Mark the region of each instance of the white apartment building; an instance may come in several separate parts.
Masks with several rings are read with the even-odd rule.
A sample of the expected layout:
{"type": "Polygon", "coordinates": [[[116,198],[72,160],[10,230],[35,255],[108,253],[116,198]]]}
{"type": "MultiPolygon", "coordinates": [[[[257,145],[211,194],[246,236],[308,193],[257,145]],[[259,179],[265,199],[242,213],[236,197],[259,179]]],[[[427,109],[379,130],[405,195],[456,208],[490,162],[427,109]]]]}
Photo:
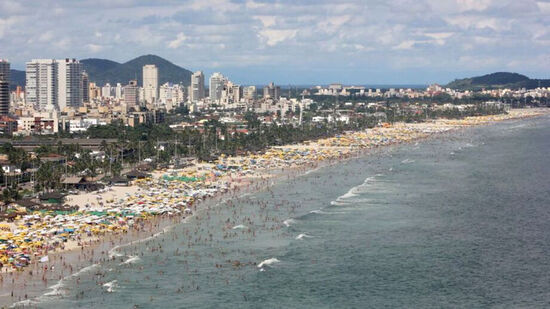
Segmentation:
{"type": "Polygon", "coordinates": [[[26,64],[26,87],[25,87],[27,103],[41,110],[45,110],[48,106],[52,106],[58,110],[62,110],[67,107],[78,107],[82,105],[83,99],[82,66],[77,59],[61,59],[63,60],[47,59],[34,59],[26,64]]]}
{"type": "Polygon", "coordinates": [[[143,81],[144,95],[144,99],[147,103],[151,103],[155,102],[158,98],[158,68],[154,65],[144,65],[143,68],[143,81]]]}
{"type": "Polygon", "coordinates": [[[191,78],[191,84],[189,94],[189,98],[191,102],[196,102],[204,98],[205,93],[204,80],[204,75],[202,71],[198,71],[194,73],[193,74],[191,78]]]}
{"type": "Polygon", "coordinates": [[[227,81],[227,80],[221,73],[217,72],[210,77],[209,84],[209,93],[210,101],[213,103],[219,103],[221,99],[222,93],[222,92],[227,81]]]}
{"type": "Polygon", "coordinates": [[[117,85],[115,89],[115,98],[117,99],[121,99],[123,94],[122,89],[123,88],[121,84],[122,83],[117,83],[117,85]]]}
{"type": "Polygon", "coordinates": [[[108,83],[107,83],[102,87],[102,91],[101,91],[103,99],[104,98],[111,98],[112,96],[112,88],[110,84],[108,83]]]}

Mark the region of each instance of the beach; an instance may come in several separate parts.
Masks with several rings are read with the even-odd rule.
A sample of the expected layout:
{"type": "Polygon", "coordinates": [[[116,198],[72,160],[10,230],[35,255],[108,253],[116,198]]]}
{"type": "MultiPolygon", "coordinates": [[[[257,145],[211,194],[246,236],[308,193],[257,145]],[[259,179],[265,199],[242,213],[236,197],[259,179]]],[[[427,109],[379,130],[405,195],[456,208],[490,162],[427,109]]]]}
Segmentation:
{"type": "Polygon", "coordinates": [[[127,187],[111,187],[103,192],[67,196],[67,204],[79,206],[79,211],[74,214],[44,215],[28,214],[12,225],[11,236],[6,233],[4,237],[14,240],[12,244],[31,257],[30,265],[17,267],[18,271],[13,271],[14,267],[5,267],[2,274],[1,305],[8,305],[14,302],[41,297],[43,290],[52,290],[52,283],[106,260],[117,259],[116,247],[160,233],[166,228],[192,216],[210,203],[231,199],[246,193],[268,186],[278,178],[293,177],[304,173],[320,165],[343,161],[348,158],[361,156],[381,147],[412,142],[473,126],[484,125],[507,120],[533,117],[545,114],[546,110],[513,110],[507,115],[472,117],[460,120],[440,120],[416,124],[395,124],[391,126],[371,129],[361,132],[351,132],[332,138],[318,140],[298,145],[290,145],[270,148],[263,155],[251,155],[227,158],[222,157],[212,164],[203,163],[180,170],[155,171],[150,178],[137,180],[127,187]],[[53,225],[60,228],[50,233],[53,225]],[[47,256],[47,261],[39,262],[47,256]]]}

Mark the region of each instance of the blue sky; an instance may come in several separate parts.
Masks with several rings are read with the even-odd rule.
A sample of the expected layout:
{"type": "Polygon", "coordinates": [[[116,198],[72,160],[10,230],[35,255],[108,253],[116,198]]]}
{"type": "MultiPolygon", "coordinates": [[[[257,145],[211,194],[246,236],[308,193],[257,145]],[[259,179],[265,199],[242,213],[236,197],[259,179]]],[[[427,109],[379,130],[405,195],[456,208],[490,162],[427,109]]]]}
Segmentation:
{"type": "Polygon", "coordinates": [[[123,62],[144,54],[156,54],[190,70],[203,70],[207,74],[218,70],[236,82],[247,84],[260,84],[272,81],[282,84],[323,84],[334,82],[349,84],[421,84],[435,82],[445,83],[455,78],[500,71],[512,71],[539,78],[550,78],[550,0],[544,0],[314,0],[185,0],[181,1],[125,0],[0,0],[0,57],[12,61],[12,67],[22,69],[25,62],[33,58],[105,58],[123,62]]]}

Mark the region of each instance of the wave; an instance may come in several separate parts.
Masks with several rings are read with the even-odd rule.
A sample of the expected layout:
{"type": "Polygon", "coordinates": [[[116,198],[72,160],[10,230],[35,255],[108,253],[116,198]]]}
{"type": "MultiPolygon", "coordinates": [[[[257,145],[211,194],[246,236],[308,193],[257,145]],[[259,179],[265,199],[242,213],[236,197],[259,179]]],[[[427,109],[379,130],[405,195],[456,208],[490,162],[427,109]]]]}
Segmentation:
{"type": "Polygon", "coordinates": [[[287,219],[283,221],[283,224],[287,227],[291,227],[289,226],[296,223],[296,220],[295,220],[291,218],[289,219],[287,219]]]}
{"type": "Polygon", "coordinates": [[[141,259],[137,256],[130,256],[128,259],[120,264],[121,265],[131,264],[139,262],[141,259]]]}
{"type": "Polygon", "coordinates": [[[238,229],[244,229],[248,228],[244,225],[240,224],[240,225],[235,226],[232,228],[233,230],[238,229]]]}
{"type": "Polygon", "coordinates": [[[318,210],[313,210],[308,213],[315,214],[327,215],[338,214],[345,214],[345,212],[338,212],[336,211],[326,212],[320,209],[318,210]]]}
{"type": "Polygon", "coordinates": [[[403,164],[414,163],[415,161],[416,160],[408,159],[408,158],[400,162],[403,164]]]}
{"type": "Polygon", "coordinates": [[[276,258],[271,258],[263,261],[256,267],[261,268],[265,266],[269,266],[273,264],[281,262],[276,258]]]}
{"type": "Polygon", "coordinates": [[[63,278],[54,285],[48,288],[52,291],[43,294],[43,296],[62,296],[64,293],[61,292],[65,285],[63,281],[63,278]]]}
{"type": "Polygon", "coordinates": [[[65,286],[65,281],[71,278],[76,277],[83,273],[87,272],[99,267],[99,264],[92,264],[92,265],[85,267],[81,269],[77,272],[67,276],[58,281],[57,283],[47,288],[51,290],[35,298],[22,301],[15,303],[10,307],[17,308],[21,306],[36,304],[40,303],[40,302],[53,297],[61,297],[65,295],[64,289],[66,285],[65,286]]]}
{"type": "Polygon", "coordinates": [[[330,214],[330,213],[322,211],[323,210],[313,210],[308,213],[317,214],[330,214]]]}
{"type": "Polygon", "coordinates": [[[331,200],[330,205],[335,206],[343,206],[348,205],[352,202],[341,201],[335,200],[337,201],[332,201],[331,200]]]}
{"type": "Polygon", "coordinates": [[[337,198],[337,200],[350,198],[354,197],[358,195],[356,191],[360,186],[357,186],[350,189],[350,190],[341,196],[337,198]]]}
{"type": "Polygon", "coordinates": [[[117,252],[116,251],[118,248],[118,246],[114,248],[109,251],[108,254],[109,258],[120,257],[124,256],[124,254],[117,252]]]}
{"type": "Polygon", "coordinates": [[[318,167],[310,170],[309,170],[302,174],[301,176],[305,176],[317,171],[321,169],[321,166],[318,167]]]}
{"type": "Polygon", "coordinates": [[[113,281],[103,284],[103,287],[106,287],[107,289],[106,291],[110,293],[112,293],[116,291],[115,289],[118,287],[117,280],[113,280],[113,281]]]}
{"type": "Polygon", "coordinates": [[[301,240],[305,238],[312,238],[315,236],[311,236],[304,233],[300,234],[294,239],[299,240],[301,240]]]}

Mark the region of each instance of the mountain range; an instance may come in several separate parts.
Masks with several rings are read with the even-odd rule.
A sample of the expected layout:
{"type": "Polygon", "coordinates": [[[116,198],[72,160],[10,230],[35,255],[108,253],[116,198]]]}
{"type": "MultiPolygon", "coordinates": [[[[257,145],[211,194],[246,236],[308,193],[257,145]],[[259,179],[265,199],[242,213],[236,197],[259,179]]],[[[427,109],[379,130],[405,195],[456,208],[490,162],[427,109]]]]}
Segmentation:
{"type": "MultiPolygon", "coordinates": [[[[107,83],[115,86],[117,82],[126,85],[131,79],[137,79],[140,86],[142,83],[142,69],[145,64],[154,64],[158,68],[159,80],[159,85],[169,82],[174,83],[182,83],[189,86],[192,72],[184,68],[178,66],[172,63],[167,60],[155,55],[145,55],[136,58],[124,63],[119,63],[111,60],[92,58],[80,60],[83,65],[83,68],[88,74],[90,82],[95,82],[97,85],[102,86],[107,83]]],[[[25,87],[25,71],[15,70],[11,70],[11,87],[14,88],[17,86],[25,87]]]]}
{"type": "Polygon", "coordinates": [[[480,76],[455,80],[445,86],[447,88],[462,90],[470,90],[493,89],[504,88],[517,89],[522,88],[531,89],[539,87],[550,87],[550,79],[532,79],[526,76],[516,73],[500,72],[480,76]]]}

